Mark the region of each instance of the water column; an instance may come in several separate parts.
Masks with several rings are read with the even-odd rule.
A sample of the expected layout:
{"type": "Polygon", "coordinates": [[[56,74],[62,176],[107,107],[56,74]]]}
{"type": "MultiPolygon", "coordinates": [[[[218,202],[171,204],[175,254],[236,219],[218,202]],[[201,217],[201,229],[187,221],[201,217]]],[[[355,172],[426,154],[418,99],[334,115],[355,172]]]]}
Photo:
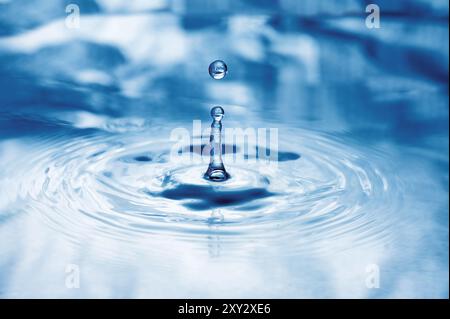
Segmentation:
{"type": "MultiPolygon", "coordinates": [[[[218,181],[218,182],[227,180],[230,176],[226,171],[222,159],[222,152],[221,135],[222,125],[221,121],[224,115],[224,111],[222,107],[216,106],[211,109],[211,117],[214,119],[211,125],[210,142],[210,161],[208,169],[204,175],[205,178],[212,181],[218,181]]],[[[220,80],[224,78],[228,71],[227,65],[221,60],[214,60],[209,66],[208,71],[211,77],[216,80],[220,80]]]]}
{"type": "Polygon", "coordinates": [[[213,181],[224,181],[228,179],[229,175],[226,171],[222,159],[222,151],[221,136],[222,124],[221,122],[224,115],[224,111],[222,107],[216,106],[211,109],[211,116],[213,119],[211,126],[210,141],[210,162],[207,170],[204,176],[207,179],[213,181]]]}

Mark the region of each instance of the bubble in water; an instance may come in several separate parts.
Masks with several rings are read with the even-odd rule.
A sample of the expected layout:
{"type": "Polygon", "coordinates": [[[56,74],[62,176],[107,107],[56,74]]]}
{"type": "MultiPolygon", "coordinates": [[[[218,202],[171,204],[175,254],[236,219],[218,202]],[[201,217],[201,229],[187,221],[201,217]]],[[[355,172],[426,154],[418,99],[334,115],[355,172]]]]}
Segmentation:
{"type": "Polygon", "coordinates": [[[227,70],[227,65],[221,60],[214,60],[209,66],[209,73],[211,77],[217,80],[223,79],[227,73],[228,69],[227,70]]]}
{"type": "Polygon", "coordinates": [[[216,106],[211,109],[211,114],[213,121],[211,125],[210,144],[210,161],[207,172],[204,175],[205,178],[212,181],[224,181],[228,179],[229,175],[226,171],[222,160],[222,156],[221,133],[222,125],[221,121],[224,115],[224,111],[222,107],[216,106]]]}

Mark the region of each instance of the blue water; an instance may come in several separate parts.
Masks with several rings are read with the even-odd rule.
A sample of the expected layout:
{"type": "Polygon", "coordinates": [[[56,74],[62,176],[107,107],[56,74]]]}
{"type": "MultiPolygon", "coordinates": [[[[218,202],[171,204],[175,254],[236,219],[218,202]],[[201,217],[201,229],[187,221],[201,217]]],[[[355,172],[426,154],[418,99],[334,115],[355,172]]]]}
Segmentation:
{"type": "Polygon", "coordinates": [[[365,24],[365,1],[293,1],[188,1],[135,1],[131,4],[100,0],[80,1],[80,27],[67,27],[66,1],[54,0],[37,5],[27,1],[0,1],[0,298],[40,297],[89,298],[196,298],[239,297],[268,298],[448,298],[449,204],[448,1],[376,1],[381,9],[381,29],[368,29],[365,24]],[[210,108],[219,104],[225,109],[224,128],[278,128],[277,164],[260,167],[261,156],[274,150],[258,141],[255,154],[225,140],[222,146],[223,160],[230,179],[214,183],[202,177],[209,165],[209,137],[196,136],[180,145],[181,161],[173,162],[171,133],[178,127],[193,131],[193,120],[202,120],[202,131],[210,132],[210,108]],[[211,78],[207,67],[216,59],[226,61],[229,73],[219,81],[211,78]],[[234,160],[240,154],[245,160],[234,160]]]}

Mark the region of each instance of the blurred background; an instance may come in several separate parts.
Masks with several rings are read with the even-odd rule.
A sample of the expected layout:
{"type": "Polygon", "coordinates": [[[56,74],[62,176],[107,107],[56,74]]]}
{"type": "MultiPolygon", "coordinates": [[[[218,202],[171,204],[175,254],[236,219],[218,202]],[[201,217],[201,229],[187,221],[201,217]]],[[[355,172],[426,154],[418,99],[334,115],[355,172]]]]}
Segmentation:
{"type": "MultiPolygon", "coordinates": [[[[296,1],[211,0],[135,1],[131,4],[121,1],[77,1],[80,13],[79,25],[73,19],[74,11],[65,12],[68,1],[51,0],[38,4],[20,0],[12,1],[1,0],[0,5],[0,110],[9,114],[25,114],[71,122],[97,120],[103,116],[110,118],[131,117],[181,120],[201,117],[212,102],[234,107],[242,122],[249,116],[294,126],[308,126],[355,134],[375,143],[381,135],[400,143],[432,143],[433,137],[448,135],[448,4],[446,0],[423,1],[377,1],[381,11],[381,27],[369,29],[365,26],[367,1],[346,0],[296,1]],[[219,58],[227,62],[230,74],[222,81],[211,81],[207,72],[208,63],[219,58]]],[[[3,134],[25,134],[33,129],[51,129],[36,119],[16,132],[3,122],[1,128],[3,134]]],[[[446,148],[441,139],[436,146],[446,148]]]]}

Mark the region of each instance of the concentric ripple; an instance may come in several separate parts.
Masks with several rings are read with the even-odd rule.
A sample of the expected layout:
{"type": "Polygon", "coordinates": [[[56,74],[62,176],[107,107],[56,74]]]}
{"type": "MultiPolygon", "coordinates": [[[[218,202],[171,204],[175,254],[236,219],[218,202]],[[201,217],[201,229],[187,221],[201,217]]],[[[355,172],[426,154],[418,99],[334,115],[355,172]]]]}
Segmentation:
{"type": "Polygon", "coordinates": [[[94,135],[61,140],[51,138],[35,146],[27,158],[12,164],[3,172],[14,172],[15,176],[3,176],[0,180],[27,203],[27,212],[36,214],[57,231],[62,232],[76,243],[78,234],[84,233],[137,243],[142,236],[167,236],[171,238],[196,241],[204,239],[205,234],[221,235],[222,241],[238,245],[244,243],[264,244],[273,248],[285,246],[286,253],[304,251],[315,253],[363,245],[379,245],[389,240],[390,227],[395,224],[395,213],[402,197],[394,180],[389,180],[383,171],[388,170],[388,161],[383,155],[369,149],[314,132],[299,130],[293,130],[281,136],[298,136],[293,144],[292,140],[279,140],[280,159],[275,165],[259,166],[257,160],[252,164],[234,162],[231,154],[224,154],[224,161],[232,179],[222,183],[215,183],[201,178],[207,166],[207,159],[203,162],[193,161],[191,156],[199,156],[193,152],[187,152],[185,161],[173,162],[170,157],[171,142],[164,138],[158,139],[155,134],[94,135]]]}

